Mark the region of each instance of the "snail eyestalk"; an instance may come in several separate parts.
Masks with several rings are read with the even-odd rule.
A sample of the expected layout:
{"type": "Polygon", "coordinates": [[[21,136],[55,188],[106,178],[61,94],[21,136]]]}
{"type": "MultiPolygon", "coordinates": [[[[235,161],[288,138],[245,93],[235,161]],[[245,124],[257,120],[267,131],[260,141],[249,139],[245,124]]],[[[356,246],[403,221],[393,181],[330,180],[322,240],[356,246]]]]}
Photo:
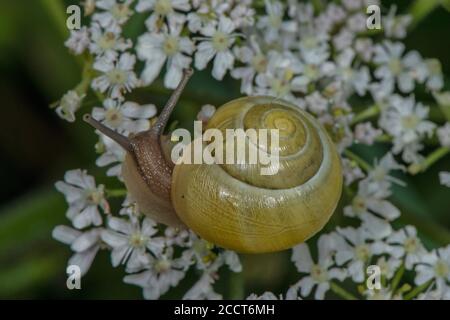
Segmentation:
{"type": "Polygon", "coordinates": [[[178,101],[180,96],[184,89],[189,79],[193,75],[193,70],[191,68],[183,70],[183,75],[181,80],[177,87],[173,92],[163,109],[157,120],[156,124],[152,127],[152,132],[158,136],[162,135],[171,114],[178,101]]]}
{"type": "Polygon", "coordinates": [[[133,149],[131,144],[128,138],[112,130],[93,118],[90,114],[86,114],[83,116],[83,120],[99,131],[113,140],[117,143],[128,152],[133,152],[133,149]]]}

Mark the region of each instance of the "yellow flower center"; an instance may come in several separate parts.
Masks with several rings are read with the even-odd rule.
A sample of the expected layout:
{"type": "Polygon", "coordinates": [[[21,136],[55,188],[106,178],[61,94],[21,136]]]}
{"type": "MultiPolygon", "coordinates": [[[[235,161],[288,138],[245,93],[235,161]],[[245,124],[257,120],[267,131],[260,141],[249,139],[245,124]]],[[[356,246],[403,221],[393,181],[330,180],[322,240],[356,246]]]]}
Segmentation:
{"type": "Polygon", "coordinates": [[[131,13],[131,11],[129,9],[128,5],[120,3],[114,6],[111,13],[115,18],[121,20],[119,19],[127,18],[131,13]]]}
{"type": "Polygon", "coordinates": [[[311,277],[318,282],[323,282],[327,281],[328,277],[327,271],[322,268],[317,264],[314,264],[311,270],[311,277]]]}
{"type": "Polygon", "coordinates": [[[144,246],[147,242],[148,238],[143,235],[139,232],[137,232],[132,234],[129,240],[130,245],[136,248],[140,248],[144,246]]]}
{"type": "Polygon", "coordinates": [[[355,255],[358,260],[362,261],[366,261],[369,259],[370,255],[370,250],[368,246],[364,244],[355,247],[355,255]]]}
{"type": "Polygon", "coordinates": [[[106,50],[111,49],[115,46],[116,40],[114,33],[111,32],[107,32],[99,39],[98,44],[102,49],[106,50]]]}
{"type": "Polygon", "coordinates": [[[405,251],[408,253],[414,253],[418,250],[419,246],[419,243],[417,238],[413,237],[410,237],[405,240],[404,245],[405,251]]]}
{"type": "Polygon", "coordinates": [[[212,39],[212,43],[215,50],[220,52],[221,51],[225,51],[228,49],[229,43],[229,39],[227,35],[223,32],[219,31],[216,31],[213,36],[212,39]]]}
{"type": "Polygon", "coordinates": [[[178,38],[177,38],[173,36],[168,36],[164,42],[163,47],[164,52],[169,56],[171,56],[178,52],[179,50],[179,43],[178,38]]]}
{"type": "Polygon", "coordinates": [[[167,271],[170,270],[171,265],[170,261],[164,258],[162,258],[156,262],[154,266],[156,272],[157,271],[158,273],[162,273],[167,271]]]}
{"type": "Polygon", "coordinates": [[[416,115],[412,114],[410,115],[408,115],[402,118],[402,126],[406,129],[412,129],[416,128],[420,121],[420,120],[416,115]]]}
{"type": "Polygon", "coordinates": [[[389,68],[391,71],[393,75],[399,75],[402,70],[402,65],[401,60],[397,58],[394,58],[390,60],[389,64],[389,68]]]}
{"type": "Polygon", "coordinates": [[[262,54],[257,54],[259,55],[254,56],[252,60],[252,65],[255,70],[259,73],[264,73],[266,70],[268,61],[267,60],[262,54]]]}
{"type": "Polygon", "coordinates": [[[110,71],[109,71],[107,75],[111,84],[115,85],[119,84],[123,84],[126,82],[127,76],[126,72],[122,70],[118,69],[114,69],[110,71]]]}
{"type": "Polygon", "coordinates": [[[154,9],[156,13],[160,15],[165,16],[173,11],[172,5],[170,0],[158,0],[155,4],[155,5],[154,9]]]}
{"type": "Polygon", "coordinates": [[[118,109],[114,108],[110,108],[112,109],[108,109],[105,114],[105,120],[110,127],[114,128],[118,128],[121,124],[123,120],[123,116],[121,112],[118,109]]]}
{"type": "Polygon", "coordinates": [[[445,278],[448,276],[450,269],[449,271],[449,266],[446,262],[441,259],[437,261],[434,267],[435,271],[435,274],[439,277],[445,278]]]}

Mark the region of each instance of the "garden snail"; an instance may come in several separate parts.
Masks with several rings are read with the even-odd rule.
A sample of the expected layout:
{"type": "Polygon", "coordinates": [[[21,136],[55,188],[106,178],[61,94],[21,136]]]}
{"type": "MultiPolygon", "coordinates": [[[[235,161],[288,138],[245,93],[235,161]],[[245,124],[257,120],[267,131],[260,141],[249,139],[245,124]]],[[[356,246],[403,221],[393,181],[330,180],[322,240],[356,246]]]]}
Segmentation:
{"type": "Polygon", "coordinates": [[[221,106],[209,121],[206,127],[223,129],[231,127],[276,128],[280,130],[280,159],[278,173],[272,176],[263,176],[245,166],[212,164],[173,164],[167,152],[167,138],[163,133],[169,117],[193,70],[186,70],[180,83],[172,95],[152,128],[127,138],[113,131],[86,114],[84,120],[120,144],[127,152],[122,171],[124,181],[130,195],[137,203],[140,210],[157,221],[172,226],[182,227],[186,225],[206,240],[226,248],[247,253],[260,253],[284,250],[306,240],[322,229],[333,213],[340,198],[342,186],[342,177],[340,160],[333,143],[326,132],[312,116],[288,102],[264,96],[239,98],[221,106]]]}

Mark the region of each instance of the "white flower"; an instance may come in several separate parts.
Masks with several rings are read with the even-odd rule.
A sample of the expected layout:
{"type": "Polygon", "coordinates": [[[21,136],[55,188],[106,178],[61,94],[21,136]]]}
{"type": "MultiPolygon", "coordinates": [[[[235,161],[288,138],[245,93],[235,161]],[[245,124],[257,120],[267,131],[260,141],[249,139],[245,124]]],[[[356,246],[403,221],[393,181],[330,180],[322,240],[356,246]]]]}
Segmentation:
{"type": "Polygon", "coordinates": [[[138,219],[141,215],[141,214],[138,209],[137,204],[138,203],[134,202],[130,199],[130,197],[128,193],[125,199],[122,203],[122,207],[119,213],[122,216],[127,216],[131,219],[138,219]]]}
{"type": "Polygon", "coordinates": [[[74,90],[69,90],[61,99],[58,106],[56,108],[56,112],[61,118],[66,120],[70,122],[75,122],[75,113],[81,106],[82,101],[86,95],[81,95],[74,90]]]}
{"type": "Polygon", "coordinates": [[[352,64],[356,54],[354,50],[350,48],[346,48],[337,58],[336,61],[336,74],[338,79],[344,82],[345,85],[344,88],[346,91],[355,90],[359,96],[363,96],[366,92],[368,88],[370,80],[370,75],[368,67],[362,67],[358,69],[352,66],[352,64]]]}
{"type": "Polygon", "coordinates": [[[417,231],[415,227],[411,226],[407,226],[400,230],[396,231],[386,239],[385,244],[385,248],[381,249],[383,251],[391,255],[396,258],[404,258],[405,265],[406,269],[410,270],[421,260],[422,256],[427,253],[423,245],[417,235],[417,231]]]}
{"type": "Polygon", "coordinates": [[[323,31],[308,27],[300,30],[300,38],[298,43],[298,47],[300,51],[300,57],[306,64],[310,64],[318,66],[323,63],[329,58],[330,54],[330,48],[329,43],[330,37],[328,33],[323,31]]]}
{"type": "Polygon", "coordinates": [[[91,41],[89,45],[89,49],[92,54],[99,56],[111,51],[118,51],[122,52],[132,47],[132,43],[130,39],[125,40],[124,38],[120,37],[120,30],[103,30],[98,23],[93,23],[90,28],[91,36],[91,41]]]}
{"type": "Polygon", "coordinates": [[[125,159],[126,151],[113,140],[103,134],[99,133],[99,141],[96,145],[96,151],[101,154],[96,161],[96,165],[100,167],[104,167],[112,164],[116,164],[107,170],[107,176],[114,176],[121,177],[121,171],[122,163],[125,159]]]}
{"type": "Polygon", "coordinates": [[[68,260],[68,265],[75,265],[79,267],[81,271],[81,275],[85,275],[89,269],[100,247],[100,234],[102,230],[101,228],[95,228],[84,232],[65,226],[61,225],[54,228],[52,234],[53,238],[72,247],[70,248],[76,253],[68,260]]]}
{"type": "MultiPolygon", "coordinates": [[[[404,171],[405,167],[397,162],[394,158],[391,152],[387,152],[381,160],[375,159],[373,166],[373,169],[369,172],[368,177],[371,183],[378,185],[380,190],[389,189],[392,183],[402,186],[406,186],[406,184],[401,180],[390,175],[389,176],[390,171],[395,170],[400,170],[404,171]]],[[[385,195],[388,196],[388,194],[385,195]]]]}
{"type": "Polygon", "coordinates": [[[397,8],[394,4],[390,10],[388,15],[385,17],[383,17],[383,29],[387,37],[401,39],[406,37],[407,33],[407,29],[412,21],[412,16],[408,15],[396,15],[397,8]]]}
{"type": "Polygon", "coordinates": [[[308,246],[305,244],[300,244],[293,248],[292,260],[295,264],[299,272],[308,274],[308,276],[303,277],[298,283],[302,297],[308,296],[315,285],[317,286],[314,297],[321,300],[323,299],[325,294],[329,289],[331,280],[336,279],[342,281],[346,278],[346,274],[345,270],[332,267],[334,263],[332,257],[331,237],[327,235],[322,235],[318,241],[318,260],[316,264],[312,259],[308,246]]]}
{"type": "Polygon", "coordinates": [[[354,49],[359,56],[364,62],[370,62],[374,53],[374,47],[372,39],[368,38],[360,38],[356,40],[355,39],[354,49]]]}
{"type": "Polygon", "coordinates": [[[373,255],[377,253],[374,249],[374,245],[369,235],[366,230],[362,228],[356,229],[349,227],[345,228],[338,228],[336,233],[330,234],[333,239],[336,252],[335,259],[338,266],[342,266],[346,263],[346,268],[353,281],[359,283],[364,281],[366,273],[366,267],[373,255]]]}
{"type": "Polygon", "coordinates": [[[236,6],[232,9],[230,13],[230,17],[233,21],[237,27],[241,28],[251,26],[255,25],[254,24],[254,17],[256,10],[252,7],[252,3],[253,4],[251,0],[247,0],[247,1],[236,2],[236,6]]]}
{"type": "Polygon", "coordinates": [[[173,26],[178,24],[181,25],[186,21],[186,17],[184,13],[176,12],[181,11],[185,12],[190,10],[191,7],[188,0],[139,0],[136,6],[136,11],[141,12],[145,12],[150,11],[152,12],[150,16],[145,23],[147,27],[150,31],[159,31],[167,20],[167,25],[173,26]]]}
{"type": "Polygon", "coordinates": [[[450,147],[450,122],[447,122],[446,124],[438,129],[437,130],[437,135],[440,142],[442,146],[446,147],[450,147]]]}
{"type": "MultiPolygon", "coordinates": [[[[375,48],[375,55],[373,60],[378,66],[375,72],[375,76],[383,81],[395,79],[396,82],[401,92],[408,93],[415,89],[415,81],[423,83],[427,75],[427,71],[423,61],[419,53],[415,51],[411,51],[403,57],[402,56],[406,47],[401,43],[397,42],[384,41],[382,45],[377,45],[375,48]]],[[[393,86],[394,82],[389,83],[393,86]]],[[[391,87],[391,92],[393,91],[393,87],[391,87]]]]}
{"type": "Polygon", "coordinates": [[[279,33],[286,32],[295,33],[297,30],[297,26],[295,21],[291,20],[283,20],[283,18],[285,11],[283,4],[279,1],[265,0],[265,8],[267,15],[265,16],[259,17],[257,24],[257,28],[264,30],[264,36],[265,40],[269,43],[277,41],[284,37],[279,33]]]}
{"type": "Polygon", "coordinates": [[[353,183],[354,181],[364,177],[365,176],[363,172],[356,162],[350,160],[346,158],[342,158],[343,172],[344,173],[345,185],[349,185],[353,183]]]}
{"type": "Polygon", "coordinates": [[[103,28],[108,29],[116,29],[120,26],[126,23],[130,17],[134,13],[130,8],[130,4],[135,0],[97,0],[95,4],[97,8],[103,9],[104,11],[96,13],[92,16],[92,20],[98,22],[103,28]]]}
{"type": "Polygon", "coordinates": [[[382,276],[388,280],[392,279],[395,273],[398,269],[400,266],[402,262],[399,258],[391,257],[387,260],[385,256],[381,257],[377,260],[376,264],[380,269],[381,273],[381,277],[382,276]]]}
{"type": "Polygon", "coordinates": [[[218,1],[205,2],[201,0],[193,1],[193,6],[196,10],[191,12],[187,14],[188,25],[188,29],[193,33],[198,33],[201,29],[215,27],[219,21],[217,17],[223,15],[223,13],[229,6],[228,4],[218,1]]]}
{"type": "Polygon", "coordinates": [[[71,30],[70,37],[66,40],[65,44],[75,55],[79,55],[82,54],[89,45],[90,41],[89,36],[89,31],[85,26],[78,30],[71,30]]]}
{"type": "Polygon", "coordinates": [[[441,90],[444,85],[444,81],[442,71],[442,67],[440,61],[436,59],[426,59],[425,62],[428,77],[425,84],[428,89],[433,91],[437,91],[441,90]]]}
{"type": "Polygon", "coordinates": [[[439,173],[440,183],[445,186],[450,187],[450,172],[441,172],[439,173]]]}
{"type": "Polygon", "coordinates": [[[228,266],[231,271],[236,272],[242,272],[242,266],[240,262],[239,257],[236,252],[228,250],[223,251],[220,256],[223,259],[224,263],[228,266]]]}
{"type": "Polygon", "coordinates": [[[332,38],[332,42],[335,48],[339,51],[341,51],[346,48],[351,46],[355,38],[355,33],[348,28],[344,26],[339,32],[339,33],[332,38]]]}
{"type": "Polygon", "coordinates": [[[92,88],[103,93],[109,89],[110,98],[120,98],[125,92],[129,92],[140,84],[133,70],[136,61],[136,57],[128,52],[121,54],[117,60],[117,54],[114,52],[109,52],[94,62],[94,69],[103,73],[92,81],[92,88]]]}
{"type": "Polygon", "coordinates": [[[110,217],[108,221],[108,228],[103,231],[101,235],[103,241],[111,247],[111,260],[114,267],[120,264],[126,264],[128,271],[140,271],[146,262],[146,254],[147,250],[156,255],[161,254],[165,245],[163,237],[153,237],[157,232],[156,223],[150,219],[146,217],[142,220],[142,225],[138,220],[134,219],[127,221],[123,219],[114,217],[110,217]]]}
{"type": "Polygon", "coordinates": [[[214,291],[213,285],[217,279],[214,278],[214,274],[204,273],[199,280],[195,283],[193,287],[187,291],[183,297],[184,300],[217,300],[222,299],[222,295],[219,294],[214,291]]]}
{"type": "Polygon", "coordinates": [[[317,115],[322,115],[326,114],[329,109],[329,104],[330,106],[329,100],[323,97],[318,91],[314,91],[312,94],[308,95],[305,99],[308,109],[309,110],[313,113],[317,115]]]}
{"type": "Polygon", "coordinates": [[[380,136],[382,134],[382,130],[378,129],[379,128],[374,128],[371,122],[363,122],[365,123],[360,123],[356,125],[354,135],[357,142],[369,145],[371,145],[375,142],[376,138],[380,136]]]}
{"type": "Polygon", "coordinates": [[[267,70],[268,59],[265,54],[261,50],[256,40],[253,36],[249,42],[249,46],[243,46],[235,49],[235,54],[238,59],[245,64],[245,66],[234,68],[231,72],[232,77],[237,79],[241,79],[241,93],[244,93],[250,96],[253,92],[253,82],[255,78],[258,74],[262,74],[267,70]]]}
{"type": "Polygon", "coordinates": [[[205,105],[204,104],[197,115],[197,120],[201,121],[206,124],[209,120],[214,114],[216,112],[216,108],[212,105],[208,104],[205,105]]]}
{"type": "Polygon", "coordinates": [[[164,85],[168,88],[175,88],[179,83],[182,77],[182,71],[190,66],[192,58],[186,55],[191,55],[194,50],[194,45],[188,37],[180,37],[180,33],[182,29],[182,25],[170,27],[170,32],[164,31],[160,33],[146,33],[139,38],[137,48],[138,57],[146,62],[146,64],[141,76],[145,84],[151,84],[159,74],[165,62],[167,61],[166,73],[164,79],[164,85]]]}
{"type": "Polygon", "coordinates": [[[297,100],[293,94],[294,91],[305,91],[309,80],[305,75],[299,73],[303,72],[304,68],[303,64],[293,55],[283,55],[273,52],[275,53],[268,55],[269,61],[266,72],[257,75],[255,81],[257,86],[254,93],[273,96],[277,98],[281,98],[295,102],[297,100]]]}
{"type": "Polygon", "coordinates": [[[398,154],[400,152],[406,147],[419,141],[426,136],[430,137],[433,133],[435,126],[435,124],[427,120],[429,109],[420,103],[416,104],[414,96],[404,98],[397,95],[391,96],[389,107],[387,110],[383,111],[379,121],[379,125],[394,138],[394,145],[393,150],[394,154],[398,154]]]}
{"type": "Polygon", "coordinates": [[[388,191],[381,189],[376,185],[372,184],[367,179],[360,181],[358,188],[358,193],[353,199],[351,205],[344,208],[344,215],[361,219],[364,227],[371,233],[374,238],[383,238],[391,233],[392,229],[388,222],[400,217],[400,211],[395,206],[385,199],[386,197],[390,195],[388,191]]]}
{"type": "Polygon", "coordinates": [[[217,28],[207,26],[200,30],[200,33],[206,37],[199,38],[202,40],[197,46],[197,51],[195,55],[195,67],[200,70],[202,70],[206,67],[210,60],[214,58],[214,61],[212,73],[213,77],[218,80],[222,80],[227,70],[231,70],[233,67],[235,58],[230,49],[234,42],[236,35],[232,32],[236,29],[233,21],[226,17],[221,16],[217,28]]]}
{"type": "Polygon", "coordinates": [[[174,246],[187,247],[191,245],[190,239],[190,235],[191,231],[183,229],[175,228],[171,227],[167,227],[164,231],[165,239],[167,247],[174,246]]]}
{"type": "Polygon", "coordinates": [[[267,291],[262,294],[263,295],[258,296],[257,294],[251,294],[245,299],[248,300],[275,300],[282,299],[282,297],[277,297],[274,293],[267,291]]]}
{"type": "Polygon", "coordinates": [[[92,117],[101,122],[108,127],[119,132],[124,134],[140,132],[149,129],[150,124],[148,119],[156,115],[157,110],[153,104],[143,105],[142,106],[134,102],[128,102],[122,103],[119,101],[111,99],[106,99],[103,103],[104,108],[97,107],[93,108],[92,117]]]}
{"type": "Polygon", "coordinates": [[[435,281],[437,289],[440,290],[448,290],[449,286],[448,283],[450,280],[450,246],[434,250],[428,254],[422,256],[421,262],[417,265],[415,269],[417,273],[415,280],[415,285],[421,285],[431,280],[435,281]]]}
{"type": "Polygon", "coordinates": [[[143,294],[145,299],[157,299],[168,291],[172,287],[176,286],[185,276],[185,272],[186,262],[182,259],[173,259],[173,250],[169,246],[164,254],[155,257],[148,255],[147,256],[148,263],[146,265],[146,270],[140,273],[128,275],[124,277],[124,282],[130,284],[139,286],[143,288],[143,294]]]}
{"type": "Polygon", "coordinates": [[[99,207],[108,212],[110,207],[104,197],[104,186],[102,185],[96,186],[94,178],[88,175],[86,171],[78,169],[76,170],[67,171],[64,176],[65,182],[59,181],[55,184],[57,190],[63,193],[69,206],[66,216],[71,220],[73,224],[77,229],[81,229],[91,225],[98,226],[102,224],[102,218],[99,211],[99,207]]]}

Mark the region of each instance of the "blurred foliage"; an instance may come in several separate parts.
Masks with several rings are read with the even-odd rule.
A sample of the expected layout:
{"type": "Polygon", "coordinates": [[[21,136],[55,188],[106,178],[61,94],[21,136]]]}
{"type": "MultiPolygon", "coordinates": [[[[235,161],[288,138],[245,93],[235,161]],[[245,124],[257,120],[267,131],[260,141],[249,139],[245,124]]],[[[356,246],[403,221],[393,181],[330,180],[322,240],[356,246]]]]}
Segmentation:
{"type": "MultiPolygon", "coordinates": [[[[66,207],[63,197],[54,190],[53,183],[62,177],[66,170],[74,168],[87,168],[90,173],[103,176],[104,170],[95,167],[95,134],[80,121],[70,124],[60,120],[48,106],[57,100],[80,80],[81,66],[63,45],[67,32],[64,28],[65,7],[78,1],[46,0],[0,0],[0,92],[3,113],[0,134],[1,161],[0,182],[0,298],[141,298],[140,289],[122,283],[123,270],[111,268],[107,252],[101,252],[88,275],[84,277],[81,291],[70,291],[65,288],[66,277],[65,272],[66,262],[70,255],[69,248],[51,239],[51,231],[56,224],[67,223],[64,215],[66,207]]],[[[449,191],[438,184],[437,172],[450,169],[450,159],[447,155],[426,173],[411,177],[401,176],[408,184],[408,188],[396,187],[393,201],[404,211],[400,223],[411,223],[417,225],[429,247],[450,243],[450,202],[449,191]]],[[[238,277],[225,274],[218,283],[219,291],[225,293],[244,282],[245,290],[232,297],[242,297],[252,292],[283,291],[297,279],[287,251],[275,254],[242,257],[245,273],[238,277]]],[[[429,0],[419,2],[431,9],[416,18],[418,22],[406,40],[407,48],[419,50],[424,57],[435,57],[441,60],[445,74],[450,75],[450,44],[447,39],[450,28],[450,14],[442,7],[432,6],[429,0]]],[[[205,72],[196,72],[173,117],[181,127],[190,127],[199,107],[206,103],[219,105],[240,95],[237,83],[228,78],[221,82],[215,81],[205,72]]],[[[164,89],[161,82],[156,82],[151,87],[135,91],[130,99],[143,103],[148,102],[161,106],[170,92],[164,89]]],[[[380,144],[376,148],[358,147],[356,152],[369,162],[386,152],[386,146],[380,144]]],[[[128,25],[126,32],[132,38],[142,30],[145,17],[137,15],[128,25]]],[[[168,298],[179,297],[195,279],[193,271],[168,298]]],[[[383,1],[383,5],[397,4],[399,11],[407,10],[412,1],[383,1]]],[[[343,217],[337,213],[326,228],[331,230],[343,217]]],[[[108,184],[112,179],[104,178],[99,181],[108,184]]]]}

